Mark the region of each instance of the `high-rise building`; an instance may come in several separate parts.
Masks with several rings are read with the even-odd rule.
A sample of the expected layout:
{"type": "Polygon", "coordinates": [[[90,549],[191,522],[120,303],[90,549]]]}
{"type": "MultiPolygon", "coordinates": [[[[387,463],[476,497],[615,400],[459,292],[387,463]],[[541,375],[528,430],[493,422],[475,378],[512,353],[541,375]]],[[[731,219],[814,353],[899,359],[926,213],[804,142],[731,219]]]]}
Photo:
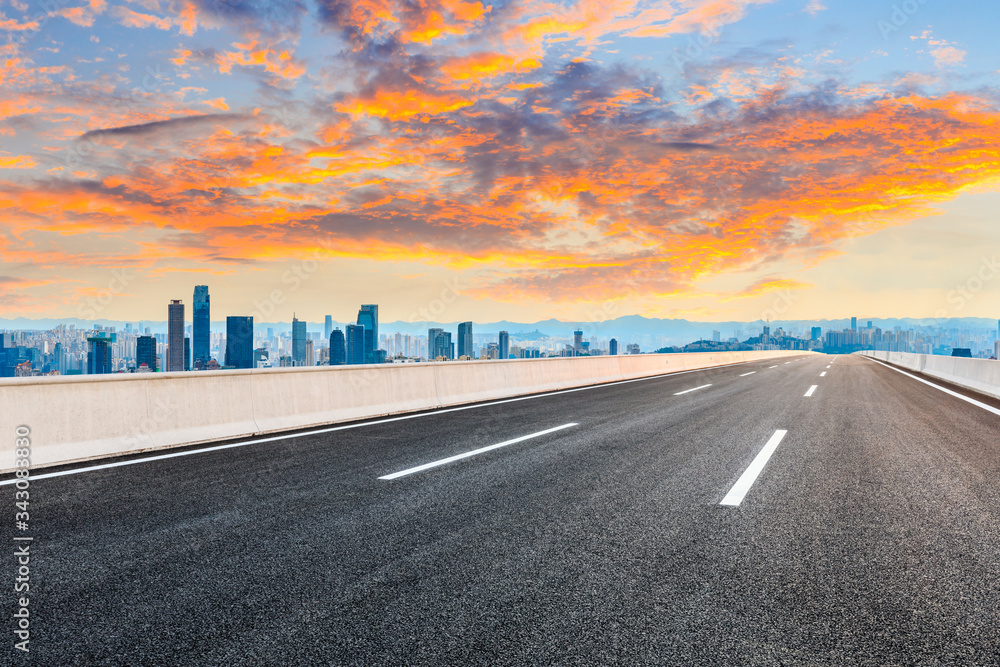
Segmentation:
{"type": "Polygon", "coordinates": [[[507,331],[500,331],[498,335],[499,359],[508,359],[510,354],[509,335],[507,331]]]}
{"type": "Polygon", "coordinates": [[[471,321],[458,324],[457,345],[459,358],[466,356],[470,358],[474,357],[473,346],[473,323],[471,321]]]}
{"type": "Polygon", "coordinates": [[[346,350],[347,364],[353,365],[366,363],[365,355],[366,345],[366,333],[364,325],[358,325],[348,324],[346,327],[346,350]]]}
{"type": "Polygon", "coordinates": [[[306,329],[307,323],[304,321],[299,321],[293,314],[292,327],[292,360],[297,365],[304,365],[306,353],[306,329]]]}
{"type": "Polygon", "coordinates": [[[199,285],[194,288],[193,300],[192,363],[193,367],[207,364],[210,358],[210,298],[207,285],[199,285]]]}
{"type": "Polygon", "coordinates": [[[618,343],[617,339],[613,338],[609,342],[609,355],[618,355],[618,343]]]}
{"type": "Polygon", "coordinates": [[[315,366],[315,347],[314,342],[311,338],[306,341],[306,345],[305,366],[315,366]]]}
{"type": "Polygon", "coordinates": [[[88,337],[87,374],[110,374],[112,371],[112,366],[111,351],[108,344],[113,340],[105,337],[88,337]]]}
{"type": "Polygon", "coordinates": [[[166,371],[183,371],[185,367],[184,358],[184,306],[181,300],[172,300],[168,307],[168,334],[167,338],[168,350],[166,371]]]}
{"type": "Polygon", "coordinates": [[[822,338],[822,327],[811,327],[811,340],[817,341],[822,338]]]}
{"type": "Polygon", "coordinates": [[[852,317],[851,320],[851,330],[856,331],[857,331],[857,317],[852,317]]]}
{"type": "Polygon", "coordinates": [[[437,328],[428,328],[427,347],[427,356],[428,360],[433,360],[438,356],[436,353],[438,349],[438,337],[443,336],[444,332],[443,329],[437,328]]]}
{"type": "Polygon", "coordinates": [[[583,330],[575,330],[574,333],[574,340],[573,349],[576,354],[580,354],[582,349],[583,335],[583,330]]]}
{"type": "Polygon", "coordinates": [[[329,338],[330,352],[330,365],[343,365],[347,362],[346,341],[343,331],[338,327],[333,330],[329,338]]]}
{"type": "Polygon", "coordinates": [[[432,328],[428,330],[428,359],[433,360],[439,357],[446,359],[454,359],[454,347],[451,338],[451,332],[446,332],[442,329],[438,328],[432,328]]]}
{"type": "Polygon", "coordinates": [[[357,319],[357,325],[365,326],[365,359],[364,363],[376,363],[377,359],[376,351],[378,343],[378,305],[372,304],[365,304],[360,307],[357,319]]]}
{"type": "Polygon", "coordinates": [[[190,337],[185,336],[184,341],[184,371],[190,371],[192,367],[191,364],[191,341],[190,337]]]}
{"type": "Polygon", "coordinates": [[[324,322],[324,339],[328,341],[332,332],[333,328],[333,321],[331,315],[326,315],[324,322]]]}
{"type": "Polygon", "coordinates": [[[253,327],[253,316],[227,316],[226,321],[227,330],[226,337],[225,365],[240,369],[254,368],[253,327]]]}
{"type": "Polygon", "coordinates": [[[142,366],[142,364],[146,364],[150,371],[158,371],[157,365],[156,342],[155,337],[146,335],[137,337],[136,342],[136,364],[137,368],[142,366]]]}
{"type": "Polygon", "coordinates": [[[717,330],[713,330],[712,334],[712,338],[713,342],[721,342],[721,332],[717,330]]]}

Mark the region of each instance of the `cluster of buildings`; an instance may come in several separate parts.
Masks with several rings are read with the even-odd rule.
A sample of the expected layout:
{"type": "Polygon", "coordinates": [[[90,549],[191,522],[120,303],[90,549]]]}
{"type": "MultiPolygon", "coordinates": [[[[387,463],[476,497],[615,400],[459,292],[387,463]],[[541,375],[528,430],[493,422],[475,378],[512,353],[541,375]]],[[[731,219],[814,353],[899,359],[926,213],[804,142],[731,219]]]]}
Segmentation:
{"type": "Polygon", "coordinates": [[[810,350],[833,354],[847,354],[864,350],[917,353],[990,359],[1000,359],[1000,320],[996,330],[951,330],[938,327],[905,328],[898,325],[891,330],[878,327],[870,320],[863,326],[859,326],[858,318],[852,317],[849,327],[824,331],[822,327],[814,326],[806,332],[791,332],[780,327],[773,329],[767,324],[749,333],[742,330],[736,331],[736,335],[723,342],[720,331],[713,331],[712,340],[700,340],[681,347],[660,348],[657,352],[689,352],[747,350],[810,350]]]}
{"type": "MultiPolygon", "coordinates": [[[[583,329],[574,330],[571,338],[547,336],[538,332],[518,333],[513,340],[510,332],[476,334],[472,322],[459,323],[455,333],[439,327],[429,328],[426,336],[401,333],[379,335],[379,305],[362,304],[354,322],[335,327],[331,314],[326,316],[322,332],[308,330],[307,322],[293,316],[290,331],[254,325],[253,316],[227,316],[224,331],[212,331],[210,294],[207,285],[195,286],[188,322],[185,302],[173,299],[167,306],[166,333],[127,323],[124,328],[94,326],[85,330],[63,324],[48,331],[19,331],[0,333],[0,377],[204,370],[331,365],[350,365],[453,360],[482,360],[634,354],[642,352],[636,340],[655,342],[653,336],[638,336],[622,347],[617,339],[585,338],[583,329]]],[[[1000,321],[996,330],[949,330],[931,327],[885,329],[874,326],[872,320],[862,327],[854,317],[847,328],[824,331],[820,326],[795,332],[766,325],[735,330],[735,335],[723,341],[721,331],[713,331],[711,340],[700,340],[681,347],[660,347],[656,352],[688,352],[734,350],[813,350],[841,355],[861,350],[879,350],[1000,359],[1000,321]]]]}
{"type": "MultiPolygon", "coordinates": [[[[426,337],[399,333],[380,337],[378,304],[362,304],[355,322],[335,327],[331,314],[326,316],[322,335],[317,331],[308,331],[307,322],[293,316],[290,331],[275,331],[274,326],[256,332],[253,316],[226,316],[224,333],[211,328],[211,299],[207,285],[195,286],[189,314],[185,301],[173,298],[167,306],[167,333],[126,324],[124,330],[96,325],[86,330],[63,324],[50,331],[22,331],[0,334],[0,376],[19,376],[164,372],[326,365],[350,365],[450,360],[537,358],[541,356],[573,356],[606,353],[582,339],[582,331],[575,331],[574,343],[561,350],[543,350],[538,346],[512,344],[507,330],[494,334],[474,334],[472,321],[459,324],[457,335],[440,328],[430,328],[426,337]]],[[[617,340],[611,339],[609,353],[617,354],[617,340]]],[[[637,346],[629,352],[639,353],[637,346]]]]}

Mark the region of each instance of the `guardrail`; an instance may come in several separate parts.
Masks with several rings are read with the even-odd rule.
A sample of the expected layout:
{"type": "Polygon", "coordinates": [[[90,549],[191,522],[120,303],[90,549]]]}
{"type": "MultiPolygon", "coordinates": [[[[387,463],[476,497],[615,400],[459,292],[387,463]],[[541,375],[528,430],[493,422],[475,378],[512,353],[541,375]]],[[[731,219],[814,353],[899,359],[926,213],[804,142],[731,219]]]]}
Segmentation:
{"type": "Polygon", "coordinates": [[[13,471],[15,430],[20,424],[31,428],[31,466],[35,468],[127,454],[504,398],[776,357],[799,356],[808,352],[773,351],[635,355],[521,360],[450,362],[216,371],[0,379],[0,473],[13,471]]]}
{"type": "Polygon", "coordinates": [[[863,351],[856,354],[880,360],[994,397],[1000,398],[1000,361],[897,352],[871,351],[863,351]]]}

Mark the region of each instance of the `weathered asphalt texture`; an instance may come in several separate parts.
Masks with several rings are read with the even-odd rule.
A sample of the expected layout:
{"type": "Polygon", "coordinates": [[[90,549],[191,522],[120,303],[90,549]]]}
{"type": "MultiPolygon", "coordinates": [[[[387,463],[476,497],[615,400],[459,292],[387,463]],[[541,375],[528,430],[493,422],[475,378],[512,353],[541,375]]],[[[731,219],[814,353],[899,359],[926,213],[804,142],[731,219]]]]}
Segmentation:
{"type": "MultiPolygon", "coordinates": [[[[45,480],[32,484],[31,665],[581,664],[762,665],[1000,665],[1000,418],[861,357],[840,356],[822,379],[829,356],[750,364],[608,386],[45,480]],[[739,508],[719,506],[719,502],[777,428],[789,432],[739,508]],[[390,482],[378,476],[570,422],[574,427],[390,482]],[[709,382],[713,386],[681,397],[674,393],[709,382]],[[812,398],[802,396],[812,383],[820,386],[812,398]]],[[[7,664],[24,664],[8,631],[7,664]]],[[[12,557],[3,563],[8,583],[14,579],[12,557]]]]}

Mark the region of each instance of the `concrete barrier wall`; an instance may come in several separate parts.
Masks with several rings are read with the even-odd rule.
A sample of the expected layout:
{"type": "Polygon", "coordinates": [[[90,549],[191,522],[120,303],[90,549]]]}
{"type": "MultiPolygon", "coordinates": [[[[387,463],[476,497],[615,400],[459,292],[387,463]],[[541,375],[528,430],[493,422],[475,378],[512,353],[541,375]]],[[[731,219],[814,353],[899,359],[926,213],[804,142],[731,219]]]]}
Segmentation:
{"type": "Polygon", "coordinates": [[[185,373],[129,374],[0,379],[0,472],[13,471],[15,427],[22,424],[31,428],[31,466],[42,467],[158,449],[470,403],[769,358],[796,356],[810,353],[777,351],[615,356],[352,366],[243,370],[185,373]]]}
{"type": "Polygon", "coordinates": [[[865,351],[858,354],[883,361],[964,387],[1000,399],[1000,361],[897,352],[865,351]]]}

